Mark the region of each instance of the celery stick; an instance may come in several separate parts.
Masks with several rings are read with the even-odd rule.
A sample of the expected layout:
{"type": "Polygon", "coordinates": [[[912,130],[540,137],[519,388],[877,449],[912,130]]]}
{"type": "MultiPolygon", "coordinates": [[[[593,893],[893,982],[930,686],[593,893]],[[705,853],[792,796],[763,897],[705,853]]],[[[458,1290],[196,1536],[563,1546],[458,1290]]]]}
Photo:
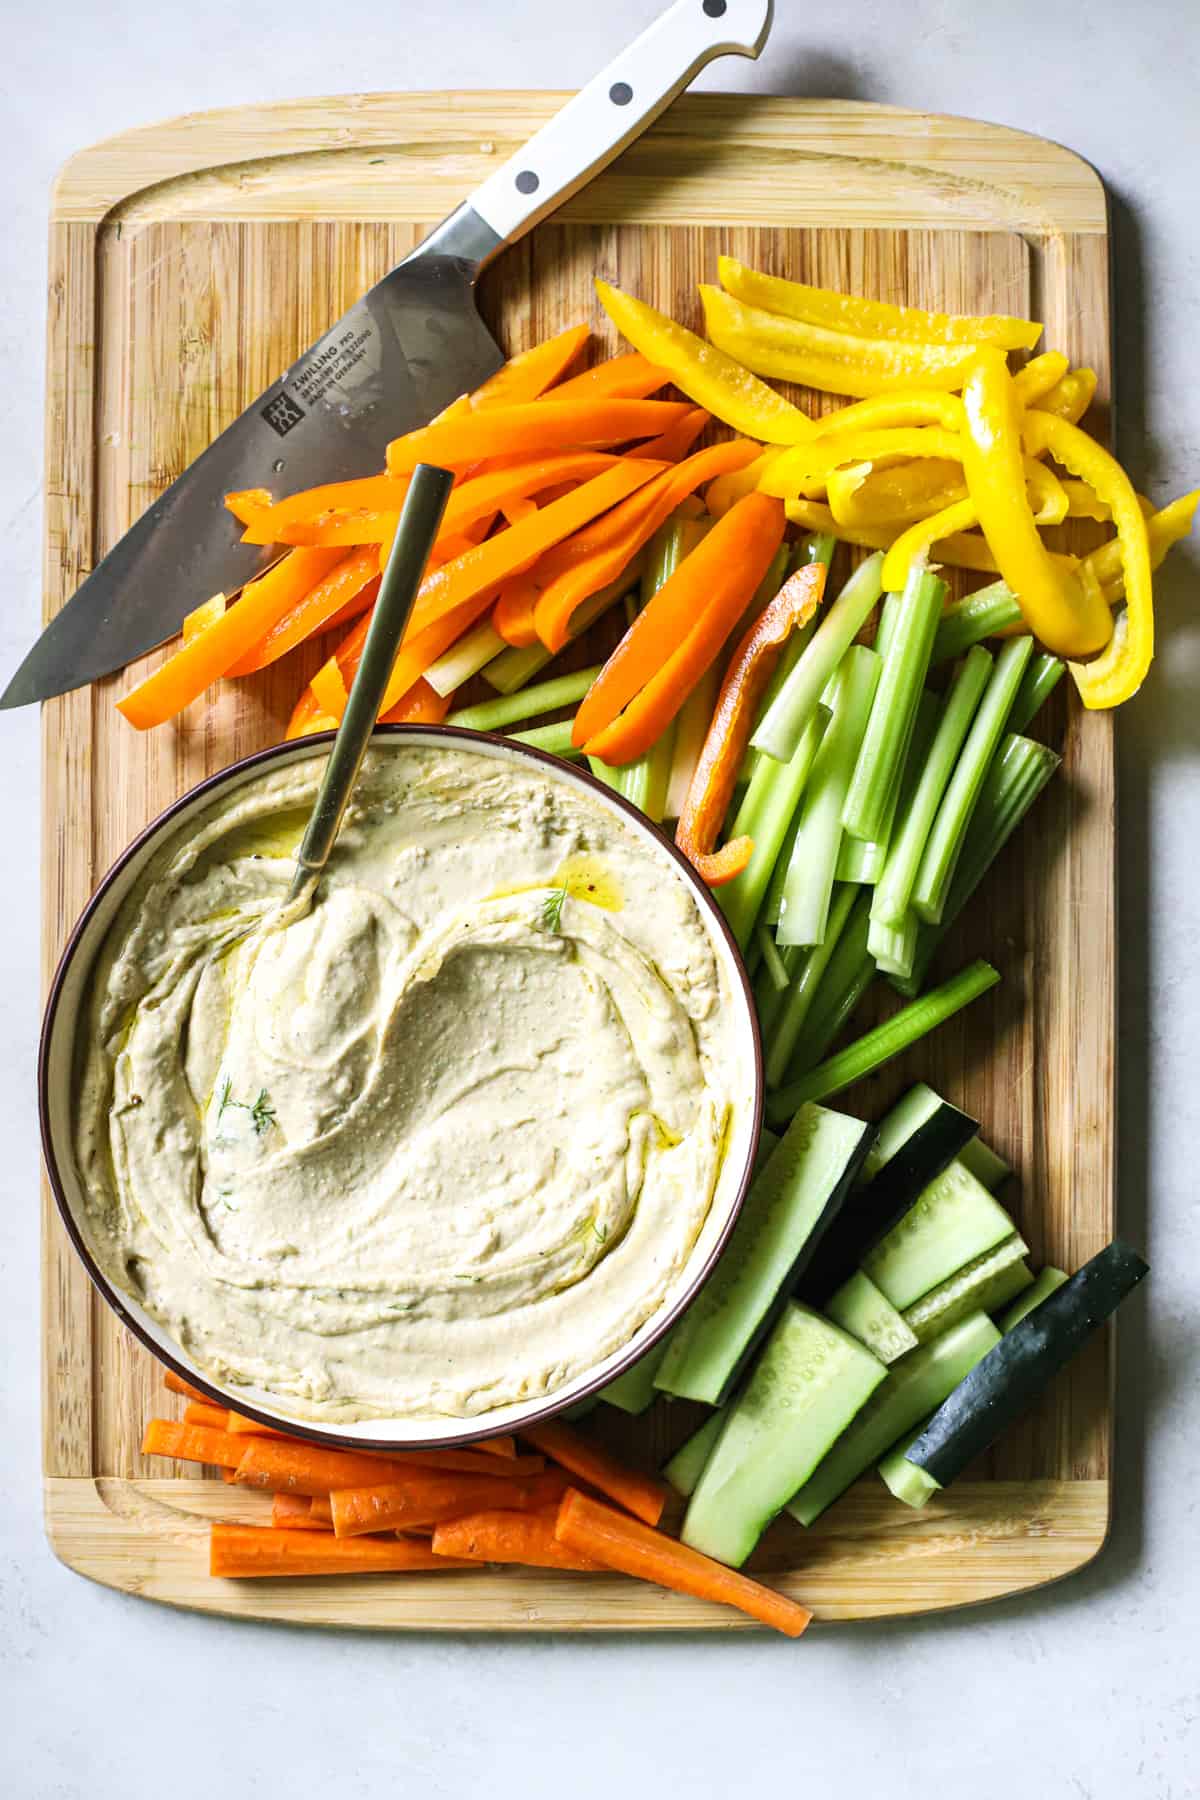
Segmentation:
{"type": "MultiPolygon", "coordinates": [[[[808,623],[793,633],[785,645],[762,699],[756,724],[764,717],[816,629],[818,620],[816,615],[808,623]]],[[[836,546],[835,539],[826,535],[815,535],[806,538],[792,549],[789,561],[789,573],[794,573],[813,563],[823,563],[827,572],[836,546]]],[[[748,744],[739,770],[738,783],[748,783],[763,753],[748,744]]]]}
{"type": "Polygon", "coordinates": [[[810,721],[792,758],[782,766],[769,756],[763,758],[754,773],[727,835],[732,838],[748,834],[755,844],[748,867],[732,881],[715,890],[717,901],[740,947],[748,944],[785,837],[798,806],[826,726],[827,714],[821,708],[810,721]]]}
{"type": "MultiPolygon", "coordinates": [[[[673,766],[677,721],[673,720],[659,738],[644,752],[620,770],[617,786],[619,791],[655,823],[661,823],[666,814],[673,766]]],[[[707,527],[702,521],[676,513],[668,519],[651,540],[638,594],[630,596],[631,606],[626,611],[630,622],[672,576],[685,558],[706,534],[707,527]]]]}
{"type": "Polygon", "coordinates": [[[859,567],[824,613],[818,628],[754,733],[752,745],[784,763],[793,755],[829,681],[881,594],[882,553],[876,553],[859,567]]]}
{"type": "Polygon", "coordinates": [[[782,994],[789,988],[791,978],[771,932],[765,925],[760,924],[756,929],[755,935],[759,945],[764,970],[773,987],[782,994]]]}
{"type": "Polygon", "coordinates": [[[853,837],[869,841],[880,837],[891,796],[902,775],[944,597],[944,583],[919,566],[911,574],[885,640],[878,685],[842,815],[843,827],[853,837]]]}
{"type": "Polygon", "coordinates": [[[618,771],[605,763],[601,758],[589,755],[586,759],[591,773],[595,778],[613,791],[619,791],[618,782],[618,771]]]}
{"type": "Polygon", "coordinates": [[[487,618],[455,643],[425,671],[425,680],[442,697],[447,697],[505,650],[505,642],[487,618]]]}
{"type": "Polygon", "coordinates": [[[801,822],[794,841],[780,907],[777,936],[781,944],[820,944],[824,937],[842,833],[842,808],[867,722],[880,668],[879,656],[861,645],[849,649],[833,683],[833,718],[815,758],[804,800],[801,822]]]}
{"type": "Polygon", "coordinates": [[[869,927],[869,894],[860,892],[839,939],[793,1053],[787,1072],[789,1082],[800,1078],[824,1058],[853,1015],[876,974],[875,964],[867,947],[869,927]]]}
{"type": "Polygon", "coordinates": [[[766,1061],[766,1077],[769,1087],[777,1087],[784,1081],[793,1050],[855,902],[856,890],[850,884],[835,888],[831,901],[828,921],[823,942],[801,953],[801,961],[788,989],[786,996],[775,1016],[766,1061]]]}
{"type": "Polygon", "coordinates": [[[961,848],[984,781],[1033,648],[1031,637],[1009,639],[999,654],[952,775],[937,810],[927,838],[911,896],[911,904],[918,917],[932,924],[940,921],[961,848]]]}
{"type": "Polygon", "coordinates": [[[937,695],[925,689],[919,700],[901,780],[893,784],[879,836],[871,840],[860,840],[843,833],[836,878],[862,885],[873,885],[881,879],[892,838],[897,812],[907,807],[918,780],[940,719],[941,704],[937,695]]]}
{"type": "Polygon", "coordinates": [[[572,743],[571,735],[573,720],[566,720],[524,730],[504,733],[511,741],[523,743],[566,759],[574,759],[582,756],[582,751],[572,743]]]}
{"type": "Polygon", "coordinates": [[[452,712],[447,717],[446,724],[482,731],[498,731],[510,724],[572,704],[582,699],[600,672],[597,665],[519,691],[452,712]]]}
{"type": "Polygon", "coordinates": [[[661,824],[665,813],[675,737],[675,723],[673,720],[652,746],[619,771],[619,790],[654,823],[661,824]]]}
{"type": "Polygon", "coordinates": [[[552,652],[540,643],[529,647],[510,646],[502,651],[482,670],[484,678],[499,694],[508,695],[519,690],[552,660],[552,652]]]}
{"type": "Polygon", "coordinates": [[[1004,738],[984,781],[939,924],[921,926],[912,976],[893,983],[907,998],[918,993],[936,949],[1023,818],[1060,765],[1062,759],[1051,749],[1033,740],[1010,734],[1004,738]]]}
{"type": "Polygon", "coordinates": [[[712,719],[721,682],[719,667],[714,666],[707,670],[684,703],[676,719],[670,770],[668,777],[664,817],[678,819],[681,815],[712,719]]]}
{"type": "Polygon", "coordinates": [[[872,904],[872,920],[882,927],[899,927],[906,918],[925,845],[966,736],[992,672],[994,658],[981,645],[972,647],[956,676],[916,785],[896,830],[872,904]]]}
{"type": "Polygon", "coordinates": [[[976,960],[942,985],[901,1009],[898,1013],[810,1071],[806,1076],[769,1096],[766,1111],[770,1124],[789,1120],[802,1105],[811,1101],[825,1100],[873,1072],[932,1031],[999,982],[999,971],[983,960],[976,960]]]}
{"type": "Polygon", "coordinates": [[[880,972],[901,977],[909,976],[914,965],[920,923],[913,914],[905,914],[898,925],[885,924],[876,919],[872,912],[868,934],[868,950],[880,972]]]}
{"type": "Polygon", "coordinates": [[[1023,678],[1004,726],[1007,732],[1022,734],[1065,673],[1065,662],[1047,653],[1039,653],[1032,660],[1023,678]]]}
{"type": "Polygon", "coordinates": [[[936,632],[931,658],[934,665],[957,659],[976,643],[1022,623],[1023,616],[1012,592],[1003,581],[998,581],[946,607],[936,632]]]}

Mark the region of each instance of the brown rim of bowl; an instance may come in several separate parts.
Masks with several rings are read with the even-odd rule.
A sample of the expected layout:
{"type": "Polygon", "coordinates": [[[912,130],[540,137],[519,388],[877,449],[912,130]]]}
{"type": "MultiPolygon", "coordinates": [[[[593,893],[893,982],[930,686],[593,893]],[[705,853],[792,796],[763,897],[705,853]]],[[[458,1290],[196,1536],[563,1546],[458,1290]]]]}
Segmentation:
{"type": "MultiPolygon", "coordinates": [[[[190,788],[140,831],[104,874],[73,926],[54,973],[47,996],[39,1042],[37,1070],[39,1123],[46,1170],[61,1221],[95,1288],[117,1316],[155,1358],[223,1409],[230,1409],[230,1397],[160,1347],[127,1308],[124,1298],[98,1267],[66,1199],[51,1132],[48,1087],[49,1046],[65,981],[85,930],[104,895],[129,862],[187,806],[244,771],[296,752],[300,746],[331,743],[335,733],[329,730],[254,751],[190,788]]],[[[590,1380],[567,1401],[547,1398],[519,1421],[471,1428],[471,1442],[514,1432],[547,1420],[595,1395],[642,1359],[667,1334],[710,1277],[738,1219],[752,1180],[755,1157],[753,1142],[728,1217],[701,1270],[644,1343],[600,1377],[590,1380]]],[[[638,829],[651,832],[677,866],[708,919],[730,951],[751,1028],[755,1114],[760,1132],[764,1103],[764,1073],[760,1032],[751,984],[739,946],[712,895],[686,857],[630,802],[583,768],[569,762],[570,771],[605,800],[625,813],[638,829]]],[[[388,1454],[461,1447],[464,1432],[401,1443],[367,1436],[339,1436],[241,1402],[232,1410],[261,1424],[324,1446],[388,1454]]],[[[374,736],[393,738],[431,738],[449,743],[504,744],[511,752],[557,772],[565,760],[535,747],[493,734],[444,725],[378,725],[374,736]]]]}

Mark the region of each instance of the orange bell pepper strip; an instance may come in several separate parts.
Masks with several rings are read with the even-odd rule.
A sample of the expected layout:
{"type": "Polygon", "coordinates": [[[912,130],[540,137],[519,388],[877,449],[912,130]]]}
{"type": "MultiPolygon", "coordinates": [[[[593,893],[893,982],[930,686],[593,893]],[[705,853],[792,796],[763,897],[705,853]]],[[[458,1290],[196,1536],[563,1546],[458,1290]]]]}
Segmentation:
{"type": "Polygon", "coordinates": [[[543,400],[495,408],[417,430],[388,444],[388,473],[394,477],[409,473],[422,460],[457,469],[495,455],[519,452],[531,454],[560,450],[600,449],[655,436],[677,423],[688,409],[683,403],[602,397],[595,400],[543,400]]]}
{"type": "Polygon", "coordinates": [[[740,875],[753,854],[754,840],[744,835],[713,851],[732,797],[737,776],[764,694],[787,638],[814,615],[823,592],[826,571],[824,563],[813,563],[795,572],[750,628],[738,646],[722,684],[711,721],[677,826],[675,843],[710,887],[722,885],[740,875]]]}
{"type": "Polygon", "coordinates": [[[541,591],[535,615],[536,632],[548,649],[557,652],[569,638],[571,619],[581,604],[620,576],[621,572],[677,506],[699,486],[721,474],[753,462],[758,447],[743,440],[712,446],[663,471],[654,483],[561,544],[538,562],[534,576],[541,591]]]}
{"type": "Polygon", "coordinates": [[[1049,420],[1053,415],[1023,409],[1001,351],[986,349],[978,353],[963,388],[966,423],[961,442],[968,493],[1003,578],[1016,596],[1032,632],[1054,653],[1076,658],[1101,649],[1112,637],[1112,617],[1097,586],[1086,588],[1054,564],[1042,543],[1026,491],[1021,425],[1027,420],[1049,420]]]}
{"type": "Polygon", "coordinates": [[[273,503],[271,494],[268,490],[260,488],[227,493],[224,500],[225,506],[241,524],[250,525],[260,512],[271,507],[273,503]]]}
{"type": "Polygon", "coordinates": [[[814,287],[753,271],[733,257],[722,255],[717,262],[720,282],[730,295],[767,311],[835,331],[862,337],[927,345],[997,345],[1004,349],[1031,349],[1043,331],[1040,323],[1004,315],[956,315],[930,312],[814,287]]]}
{"type": "Polygon", "coordinates": [[[502,504],[500,509],[506,522],[509,526],[521,523],[537,512],[537,503],[528,496],[514,496],[502,504]]]}
{"type": "Polygon", "coordinates": [[[338,549],[294,550],[244,589],[240,600],[116,703],[125,718],[138,729],[147,729],[177,714],[263,640],[278,620],[287,614],[340,558],[338,549]]]}
{"type": "Polygon", "coordinates": [[[569,328],[513,357],[468,397],[468,404],[473,411],[535,400],[558,383],[564,372],[583,350],[590,336],[589,326],[581,324],[569,328]]]}
{"type": "Polygon", "coordinates": [[[352,551],[341,558],[290,611],[277,621],[254,648],[226,671],[232,676],[246,675],[268,666],[309,637],[326,628],[357,599],[361,612],[371,603],[379,583],[377,551],[372,546],[352,551]]]}
{"type": "Polygon", "coordinates": [[[216,594],[186,615],[182,628],[183,641],[186,645],[224,615],[229,603],[225,594],[221,592],[216,594]]]}
{"type": "MultiPolygon", "coordinates": [[[[1050,413],[1027,413],[1023,435],[1030,453],[1046,452],[1077,478],[1086,482],[1108,506],[1118,535],[1126,603],[1117,628],[1100,655],[1088,663],[1070,662],[1071,672],[1085,706],[1091,709],[1115,707],[1136,693],[1150,667],[1154,652],[1154,626],[1151,555],[1147,523],[1131,481],[1113,457],[1078,427],[1050,413]]],[[[1101,591],[1098,603],[1111,618],[1101,591]]],[[[1024,597],[1017,592],[1024,612],[1024,597]]]]}
{"type": "MultiPolygon", "coordinates": [[[[327,484],[293,494],[255,509],[246,515],[242,542],[265,544],[292,541],[287,534],[306,528],[315,528],[323,521],[345,516],[356,519],[369,515],[397,515],[402,508],[408,485],[407,479],[398,479],[382,474],[359,479],[327,484]]],[[[244,497],[231,495],[226,497],[226,506],[244,497]]]]}
{"type": "Polygon", "coordinates": [[[530,574],[517,574],[504,584],[497,599],[493,619],[496,630],[507,644],[517,647],[530,647],[539,641],[535,623],[535,611],[539,592],[530,574]]]}
{"type": "Polygon", "coordinates": [[[340,720],[348,702],[348,684],[336,659],[331,657],[313,676],[311,685],[314,696],[325,716],[332,716],[340,720]]]}
{"type": "Polygon", "coordinates": [[[756,492],[744,498],[719,520],[640,613],[582,702],[573,725],[573,742],[612,765],[631,761],[650,747],[674,717],[693,688],[715,660],[760,585],[784,535],[785,517],[781,503],[756,492]]]}
{"type": "Polygon", "coordinates": [[[760,380],[735,359],[640,300],[598,279],[595,284],[600,302],[620,332],[655,364],[666,369],[677,388],[732,428],[748,436],[771,443],[794,443],[808,438],[813,426],[808,416],[760,380]]]}
{"type": "Polygon", "coordinates": [[[625,454],[634,458],[648,457],[664,461],[678,461],[687,455],[709,422],[711,415],[702,408],[691,408],[680,421],[657,438],[649,440],[628,450],[625,454]]]}
{"type": "Polygon", "coordinates": [[[285,742],[325,730],[335,730],[339,721],[331,715],[325,714],[310,684],[302,692],[290,718],[285,734],[285,742]]]}
{"type": "MultiPolygon", "coordinates": [[[[332,630],[352,622],[371,609],[377,596],[380,578],[378,574],[371,582],[349,598],[344,606],[324,623],[322,630],[332,630]]],[[[364,547],[367,554],[373,554],[372,547],[364,547]]]]}
{"type": "Polygon", "coordinates": [[[419,678],[395,706],[380,716],[380,723],[441,724],[451,708],[453,695],[441,696],[424,678],[419,678]]]}
{"type": "Polygon", "coordinates": [[[572,493],[541,508],[533,518],[502,531],[437,568],[427,572],[417,596],[409,629],[414,635],[485,588],[494,591],[506,578],[527,568],[556,545],[660,474],[664,465],[645,459],[619,459],[611,468],[575,489],[572,493]]]}
{"type": "Polygon", "coordinates": [[[550,397],[557,401],[563,399],[592,399],[601,397],[641,399],[649,397],[671,381],[670,372],[654,364],[637,351],[612,357],[560,383],[553,389],[550,397]]]}

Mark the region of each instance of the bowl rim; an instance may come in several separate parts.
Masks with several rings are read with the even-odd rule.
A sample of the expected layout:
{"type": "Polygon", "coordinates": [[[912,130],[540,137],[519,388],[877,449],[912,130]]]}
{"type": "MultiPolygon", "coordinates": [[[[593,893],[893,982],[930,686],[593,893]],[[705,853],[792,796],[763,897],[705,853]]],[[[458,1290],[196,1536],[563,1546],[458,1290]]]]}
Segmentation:
{"type": "MultiPolygon", "coordinates": [[[[740,1000],[750,1028],[752,1076],[752,1118],[756,1123],[732,1203],[704,1262],[635,1353],[629,1348],[606,1373],[589,1378],[565,1400],[545,1395],[515,1419],[488,1426],[484,1420],[467,1420],[449,1436],[430,1435],[404,1442],[361,1435],[334,1434],[309,1421],[267,1411],[259,1404],[239,1404],[231,1410],[260,1424],[322,1446],[383,1455],[460,1448],[461,1444],[524,1431],[592,1398],[635,1365],[664,1339],[710,1278],[740,1216],[752,1181],[765,1104],[765,1079],[761,1037],[751,980],[741,951],[721,909],[697,871],[667,835],[627,799],[584,768],[533,745],[456,725],[377,724],[371,739],[433,741],[448,748],[478,744],[548,769],[558,779],[564,767],[664,850],[690,888],[708,924],[728,950],[740,1000]]],[[[38,1112],[44,1166],[61,1222],[95,1289],[121,1321],[156,1359],[219,1408],[230,1410],[230,1396],[159,1344],[129,1310],[124,1297],[99,1267],[67,1198],[51,1122],[49,1053],[67,980],[96,911],[127,866],[186,809],[245,772],[290,755],[332,743],[336,732],[328,730],[273,744],[245,755],[187,789],[140,830],[103,874],[71,928],[49,984],[39,1038],[37,1062],[38,1112]]]]}

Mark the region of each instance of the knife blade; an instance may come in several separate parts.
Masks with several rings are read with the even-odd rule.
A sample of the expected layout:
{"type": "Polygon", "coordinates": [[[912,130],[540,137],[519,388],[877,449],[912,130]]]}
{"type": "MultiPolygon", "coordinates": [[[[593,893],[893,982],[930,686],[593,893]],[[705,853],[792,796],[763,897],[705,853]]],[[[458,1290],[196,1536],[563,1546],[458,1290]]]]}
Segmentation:
{"type": "Polygon", "coordinates": [[[474,289],[481,270],[634,140],[711,59],[722,54],[758,55],[771,27],[773,0],[678,0],[405,259],[369,291],[219,436],[150,507],[99,563],[45,629],[0,697],[0,709],[46,699],[111,673],[173,636],[189,611],[216,590],[232,595],[276,557],[277,551],[241,544],[240,527],[223,505],[225,493],[265,485],[278,494],[374,473],[383,465],[388,441],[427,422],[459,395],[476,387],[500,366],[504,355],[478,313],[474,289]]]}

